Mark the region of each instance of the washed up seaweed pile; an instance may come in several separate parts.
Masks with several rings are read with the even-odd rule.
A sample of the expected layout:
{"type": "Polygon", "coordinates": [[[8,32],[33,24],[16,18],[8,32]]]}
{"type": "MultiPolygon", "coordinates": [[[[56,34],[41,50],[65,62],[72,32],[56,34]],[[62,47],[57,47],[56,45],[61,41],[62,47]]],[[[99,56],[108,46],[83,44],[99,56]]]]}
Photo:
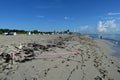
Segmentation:
{"type": "Polygon", "coordinates": [[[49,51],[50,48],[56,47],[60,48],[64,48],[64,44],[65,45],[61,40],[60,42],[58,42],[55,44],[49,44],[43,45],[39,43],[29,43],[25,45],[20,45],[19,47],[13,46],[5,46],[5,49],[2,51],[1,52],[0,57],[2,62],[10,63],[13,64],[15,62],[23,62],[28,61],[34,59],[35,59],[36,55],[40,54],[41,52],[42,50],[42,52],[49,51]]]}
{"type": "MultiPolygon", "coordinates": [[[[57,48],[62,49],[64,49],[65,45],[64,41],[62,39],[64,38],[58,38],[52,41],[53,40],[46,40],[46,43],[45,41],[41,42],[43,41],[37,42],[21,43],[17,44],[5,45],[0,45],[0,71],[1,75],[5,73],[6,75],[10,73],[11,72],[13,72],[19,68],[19,65],[23,64],[21,63],[26,63],[31,61],[33,60],[37,60],[39,55],[40,56],[42,55],[40,54],[45,54],[51,52],[49,51],[53,51],[57,48]]],[[[2,78],[0,78],[0,80],[2,80],[2,78]]]]}

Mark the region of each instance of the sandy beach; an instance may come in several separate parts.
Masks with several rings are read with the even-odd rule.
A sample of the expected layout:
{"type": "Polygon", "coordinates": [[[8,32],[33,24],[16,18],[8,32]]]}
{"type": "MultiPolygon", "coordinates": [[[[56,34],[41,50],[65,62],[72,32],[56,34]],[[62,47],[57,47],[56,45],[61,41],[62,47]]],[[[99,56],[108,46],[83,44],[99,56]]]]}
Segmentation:
{"type": "Polygon", "coordinates": [[[104,42],[104,40],[97,39],[93,39],[87,36],[72,34],[74,35],[69,35],[65,34],[65,35],[26,35],[6,36],[0,35],[0,53],[1,57],[0,64],[0,80],[120,80],[120,62],[119,58],[112,56],[114,52],[107,43],[104,42]],[[12,65],[11,62],[5,62],[5,60],[2,55],[3,53],[6,54],[12,53],[16,55],[16,54],[19,56],[15,56],[11,59],[15,61],[12,65]],[[28,54],[35,54],[31,57],[29,57],[28,54]],[[20,47],[20,43],[22,46],[21,50],[20,47]]]}

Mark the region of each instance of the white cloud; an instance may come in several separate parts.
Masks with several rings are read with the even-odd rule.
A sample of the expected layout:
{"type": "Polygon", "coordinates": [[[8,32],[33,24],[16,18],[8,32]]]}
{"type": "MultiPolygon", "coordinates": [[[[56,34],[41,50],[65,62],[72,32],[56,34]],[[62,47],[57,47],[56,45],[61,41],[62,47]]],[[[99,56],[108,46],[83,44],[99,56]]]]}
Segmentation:
{"type": "Polygon", "coordinates": [[[106,32],[107,30],[105,26],[104,26],[102,21],[99,21],[98,26],[98,31],[101,32],[106,32]]]}
{"type": "Polygon", "coordinates": [[[100,21],[99,20],[98,27],[98,31],[101,32],[112,32],[116,29],[116,25],[115,20],[108,20],[104,22],[100,21]]]}
{"type": "Polygon", "coordinates": [[[113,17],[104,17],[103,19],[107,20],[111,20],[115,18],[113,17]]]}
{"type": "Polygon", "coordinates": [[[44,18],[46,16],[35,16],[38,18],[44,18]]]}
{"type": "Polygon", "coordinates": [[[104,26],[112,28],[115,28],[116,26],[115,20],[109,20],[105,22],[104,25],[104,26]]]}
{"type": "Polygon", "coordinates": [[[120,15],[120,12],[116,13],[111,12],[109,13],[107,14],[109,15],[120,15]]]}
{"type": "Polygon", "coordinates": [[[84,25],[86,26],[81,26],[80,28],[81,32],[83,30],[87,30],[88,29],[88,25],[84,25]]]}
{"type": "Polygon", "coordinates": [[[70,19],[70,18],[66,16],[65,15],[64,20],[66,20],[70,19]]]}
{"type": "Polygon", "coordinates": [[[75,18],[66,16],[62,18],[65,20],[75,20],[75,18]]]}

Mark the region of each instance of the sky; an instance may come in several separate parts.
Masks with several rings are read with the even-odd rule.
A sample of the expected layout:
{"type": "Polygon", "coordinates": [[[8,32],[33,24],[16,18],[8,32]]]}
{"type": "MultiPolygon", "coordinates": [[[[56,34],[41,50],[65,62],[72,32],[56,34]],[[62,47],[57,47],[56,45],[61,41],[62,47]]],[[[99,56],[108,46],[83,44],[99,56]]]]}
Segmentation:
{"type": "Polygon", "coordinates": [[[61,31],[69,29],[69,30],[84,33],[120,33],[120,0],[0,0],[0,28],[7,29],[5,28],[11,29],[30,30],[51,31],[61,31]]]}

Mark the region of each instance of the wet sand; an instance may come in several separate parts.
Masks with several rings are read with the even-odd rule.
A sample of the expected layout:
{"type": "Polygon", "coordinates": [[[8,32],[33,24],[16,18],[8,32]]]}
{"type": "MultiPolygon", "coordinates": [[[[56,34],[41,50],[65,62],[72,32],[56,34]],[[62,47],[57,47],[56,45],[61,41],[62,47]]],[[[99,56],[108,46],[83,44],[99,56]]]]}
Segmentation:
{"type": "Polygon", "coordinates": [[[113,50],[115,51],[111,54],[114,56],[118,58],[120,58],[120,52],[119,54],[120,50],[120,46],[117,44],[110,42],[112,41],[105,40],[105,42],[109,45],[112,50],[113,50]]]}

